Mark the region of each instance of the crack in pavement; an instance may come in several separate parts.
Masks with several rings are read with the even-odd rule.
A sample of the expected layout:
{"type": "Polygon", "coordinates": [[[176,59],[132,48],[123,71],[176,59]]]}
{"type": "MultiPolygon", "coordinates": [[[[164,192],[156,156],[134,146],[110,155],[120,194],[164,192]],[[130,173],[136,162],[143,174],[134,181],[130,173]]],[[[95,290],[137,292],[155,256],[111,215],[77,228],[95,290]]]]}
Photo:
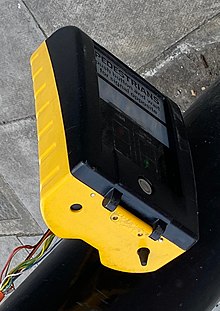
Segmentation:
{"type": "Polygon", "coordinates": [[[19,121],[34,120],[32,121],[36,120],[36,116],[35,115],[31,115],[29,116],[28,116],[20,118],[14,119],[7,121],[0,121],[0,126],[4,126],[9,125],[11,124],[21,122],[19,121]]]}
{"type": "Polygon", "coordinates": [[[33,19],[37,26],[40,30],[45,38],[46,40],[47,36],[44,30],[41,26],[39,22],[37,20],[33,13],[25,2],[24,0],[20,0],[21,2],[24,6],[33,19]]]}
{"type": "Polygon", "coordinates": [[[176,46],[181,45],[186,38],[198,30],[209,22],[213,19],[214,19],[219,16],[220,16],[220,10],[219,12],[210,17],[206,19],[199,25],[193,29],[185,35],[180,38],[180,39],[176,41],[168,47],[165,49],[159,54],[149,61],[143,65],[136,69],[136,72],[139,72],[144,71],[149,64],[155,61],[159,58],[163,56],[164,53],[169,53],[167,52],[174,50],[176,46]]]}

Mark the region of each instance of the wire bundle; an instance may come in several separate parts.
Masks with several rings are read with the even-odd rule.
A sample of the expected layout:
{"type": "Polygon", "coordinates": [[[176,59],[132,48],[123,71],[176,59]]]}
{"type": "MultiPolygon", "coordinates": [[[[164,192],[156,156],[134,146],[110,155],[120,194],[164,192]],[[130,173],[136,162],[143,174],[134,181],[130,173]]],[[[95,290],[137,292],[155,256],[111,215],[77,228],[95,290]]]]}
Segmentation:
{"type": "MultiPolygon", "coordinates": [[[[0,302],[4,297],[5,295],[11,292],[14,288],[14,281],[25,271],[29,269],[40,262],[48,253],[46,253],[54,239],[55,235],[49,230],[46,231],[46,232],[38,242],[38,243],[33,246],[29,245],[25,245],[15,248],[9,256],[7,261],[0,275],[0,302]],[[32,249],[32,250],[25,260],[9,271],[9,269],[11,262],[13,258],[21,249],[32,249]],[[41,250],[37,253],[37,255],[33,257],[33,256],[37,251],[41,245],[43,245],[42,246],[41,250]]],[[[53,248],[56,246],[55,244],[53,248]]]]}

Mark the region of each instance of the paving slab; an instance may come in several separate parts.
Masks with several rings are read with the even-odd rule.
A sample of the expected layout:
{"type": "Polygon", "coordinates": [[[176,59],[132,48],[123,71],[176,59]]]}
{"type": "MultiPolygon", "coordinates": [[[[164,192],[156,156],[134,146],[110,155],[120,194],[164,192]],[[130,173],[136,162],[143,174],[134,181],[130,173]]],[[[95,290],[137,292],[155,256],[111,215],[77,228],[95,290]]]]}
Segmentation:
{"type": "Polygon", "coordinates": [[[204,0],[190,0],[180,1],[172,0],[168,1],[164,0],[123,0],[119,1],[111,0],[95,0],[91,1],[73,0],[62,1],[56,0],[51,1],[39,0],[23,0],[34,15],[41,27],[48,36],[62,26],[69,25],[73,25],[77,26],[93,37],[92,38],[112,52],[135,69],[145,64],[176,42],[219,12],[220,8],[220,4],[219,0],[214,0],[210,1],[204,0]]]}
{"type": "Polygon", "coordinates": [[[34,245],[41,239],[42,235],[41,233],[41,235],[31,236],[19,236],[18,239],[19,240],[21,244],[26,245],[34,245]]]}
{"type": "MultiPolygon", "coordinates": [[[[20,241],[14,236],[9,236],[1,237],[0,235],[0,263],[1,271],[4,266],[7,260],[9,255],[10,255],[14,248],[21,245],[20,241]]],[[[19,264],[27,255],[27,252],[24,250],[20,250],[16,255],[13,260],[13,265],[19,264]]]]}
{"type": "Polygon", "coordinates": [[[30,72],[29,58],[34,49],[37,48],[41,41],[44,40],[44,36],[23,4],[17,1],[11,0],[1,0],[0,17],[0,69],[0,123],[5,123],[10,120],[19,119],[34,114],[34,105],[32,89],[32,84],[30,72]]]}
{"type": "Polygon", "coordinates": [[[219,78],[220,74],[220,14],[193,32],[153,60],[147,64],[138,69],[138,72],[147,80],[157,87],[163,93],[174,100],[182,109],[184,111],[191,105],[193,101],[205,91],[215,80],[219,78]]]}
{"type": "Polygon", "coordinates": [[[22,204],[14,192],[10,187],[5,181],[0,174],[0,236],[9,235],[34,235],[38,232],[39,233],[42,231],[25,207],[22,204]]]}
{"type": "MultiPolygon", "coordinates": [[[[14,191],[19,199],[39,225],[44,230],[46,228],[42,219],[39,207],[39,180],[38,157],[36,130],[36,123],[35,119],[31,118],[27,119],[5,124],[4,126],[0,126],[0,140],[1,144],[0,153],[0,174],[3,174],[5,180],[14,191]]],[[[38,230],[36,234],[41,232],[38,230]]]]}

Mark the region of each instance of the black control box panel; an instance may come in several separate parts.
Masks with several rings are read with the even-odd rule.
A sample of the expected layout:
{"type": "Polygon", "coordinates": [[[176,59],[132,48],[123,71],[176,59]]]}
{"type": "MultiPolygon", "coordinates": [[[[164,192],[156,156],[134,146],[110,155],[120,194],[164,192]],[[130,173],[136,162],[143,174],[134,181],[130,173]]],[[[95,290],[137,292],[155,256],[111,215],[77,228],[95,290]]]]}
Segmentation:
{"type": "MultiPolygon", "coordinates": [[[[196,195],[192,162],[189,145],[182,116],[179,107],[109,52],[95,42],[80,30],[74,27],[65,27],[53,34],[46,42],[53,68],[60,100],[67,145],[70,169],[73,175],[103,196],[103,201],[110,196],[115,205],[119,204],[156,229],[159,223],[164,236],[183,249],[188,249],[198,240],[198,223],[196,195]]],[[[108,208],[107,204],[103,203],[103,208],[108,208]]],[[[111,210],[115,208],[113,203],[111,210]]]]}

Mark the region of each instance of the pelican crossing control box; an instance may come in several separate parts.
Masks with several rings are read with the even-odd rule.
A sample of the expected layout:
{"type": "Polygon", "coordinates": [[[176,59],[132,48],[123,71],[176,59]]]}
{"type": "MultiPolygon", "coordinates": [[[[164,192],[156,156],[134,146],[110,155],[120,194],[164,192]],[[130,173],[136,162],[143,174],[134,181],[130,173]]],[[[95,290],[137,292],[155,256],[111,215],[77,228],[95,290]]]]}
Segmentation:
{"type": "Polygon", "coordinates": [[[117,58],[77,28],[69,26],[58,30],[41,45],[32,56],[31,60],[35,99],[38,131],[41,195],[41,209],[44,220],[50,229],[57,235],[64,238],[80,238],[98,249],[101,262],[112,269],[129,272],[144,272],[155,271],[191,247],[198,240],[198,218],[193,168],[189,145],[182,116],[179,107],[117,58]]]}

